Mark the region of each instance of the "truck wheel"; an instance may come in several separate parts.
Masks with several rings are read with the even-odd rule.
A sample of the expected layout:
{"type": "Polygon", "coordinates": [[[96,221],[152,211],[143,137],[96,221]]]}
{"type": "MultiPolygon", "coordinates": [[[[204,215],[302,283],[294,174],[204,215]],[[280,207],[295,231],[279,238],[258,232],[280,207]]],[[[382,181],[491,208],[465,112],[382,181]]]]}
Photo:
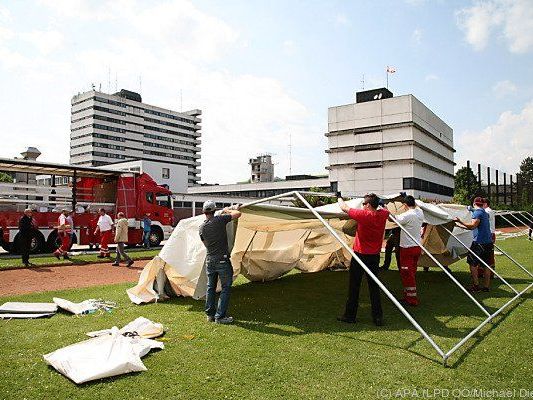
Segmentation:
{"type": "MultiPolygon", "coordinates": [[[[44,237],[41,232],[36,232],[38,233],[33,234],[30,246],[30,254],[35,254],[43,252],[46,250],[45,241],[44,237]]],[[[17,254],[21,254],[21,240],[19,235],[17,234],[14,239],[13,246],[11,246],[13,253],[17,254]]]]}
{"type": "Polygon", "coordinates": [[[61,243],[61,242],[57,233],[57,231],[54,231],[50,233],[46,242],[48,251],[53,253],[55,251],[60,247],[61,243]]]}
{"type": "Polygon", "coordinates": [[[163,239],[163,233],[160,227],[156,226],[152,226],[151,229],[149,240],[150,242],[150,246],[153,247],[159,246],[161,242],[163,239]]]}

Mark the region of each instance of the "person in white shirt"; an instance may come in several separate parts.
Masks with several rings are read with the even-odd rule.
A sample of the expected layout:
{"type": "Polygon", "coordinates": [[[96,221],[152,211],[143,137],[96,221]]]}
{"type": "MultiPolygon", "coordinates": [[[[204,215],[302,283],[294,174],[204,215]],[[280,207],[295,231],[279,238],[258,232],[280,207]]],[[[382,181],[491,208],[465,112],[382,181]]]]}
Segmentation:
{"type": "Polygon", "coordinates": [[[100,216],[97,223],[97,227],[94,233],[96,235],[100,232],[100,253],[97,258],[101,258],[110,257],[110,252],[108,246],[109,242],[111,241],[112,235],[113,221],[110,216],[106,212],[102,207],[99,211],[100,216]]]}
{"type": "Polygon", "coordinates": [[[69,259],[68,252],[70,248],[73,222],[71,217],[69,217],[69,210],[64,209],[59,216],[58,221],[57,232],[59,237],[61,241],[61,245],[54,251],[54,256],[59,260],[62,255],[64,259],[69,259]]]}
{"type": "Polygon", "coordinates": [[[421,254],[421,249],[418,244],[422,239],[422,228],[424,221],[424,215],[422,210],[416,207],[416,203],[413,196],[407,195],[403,201],[407,211],[395,216],[396,221],[417,241],[414,241],[403,229],[400,234],[400,274],[404,291],[404,297],[400,302],[404,305],[413,306],[417,306],[419,302],[416,285],[416,274],[418,261],[421,254]]]}

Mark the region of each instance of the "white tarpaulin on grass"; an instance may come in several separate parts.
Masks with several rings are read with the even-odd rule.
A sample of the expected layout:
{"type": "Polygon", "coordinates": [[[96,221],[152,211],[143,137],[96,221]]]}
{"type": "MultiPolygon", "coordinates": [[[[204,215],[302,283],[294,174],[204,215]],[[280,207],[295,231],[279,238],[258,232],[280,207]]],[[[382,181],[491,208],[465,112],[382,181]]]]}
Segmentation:
{"type": "Polygon", "coordinates": [[[153,323],[145,318],[141,320],[137,319],[120,330],[116,326],[105,332],[101,331],[100,335],[84,341],[59,349],[43,356],[44,360],[55,369],[77,384],[99,379],[115,376],[132,372],[146,371],[147,369],[141,359],[153,349],[164,349],[164,343],[136,335],[124,336],[124,329],[128,326],[135,328],[145,327],[153,323]]]}
{"type": "MultiPolygon", "coordinates": [[[[258,204],[240,208],[243,216],[233,223],[228,224],[228,240],[230,244],[231,258],[235,276],[242,274],[251,281],[263,281],[275,279],[295,268],[305,272],[317,272],[337,264],[349,265],[350,255],[331,235],[320,221],[307,209],[293,207],[258,204]]],[[[164,292],[164,286],[167,282],[176,295],[200,298],[205,295],[206,279],[203,267],[206,251],[197,231],[205,218],[204,214],[179,221],[171,236],[158,255],[146,265],[136,286],[126,291],[135,304],[157,301],[164,292]]],[[[457,216],[468,221],[470,213],[464,206],[443,205],[439,206],[417,201],[418,206],[423,210],[425,219],[429,225],[422,244],[442,263],[448,265],[458,260],[466,252],[441,226],[454,227],[453,218],[457,216]]],[[[351,220],[342,212],[337,203],[315,208],[321,215],[347,243],[352,243],[355,230],[355,221],[351,220]]],[[[388,196],[391,200],[386,206],[394,215],[403,212],[402,203],[391,201],[399,196],[388,196]]],[[[463,242],[470,244],[472,240],[472,232],[455,227],[454,234],[458,234],[463,242]]],[[[347,202],[351,208],[362,208],[362,199],[354,199],[347,202]]],[[[435,266],[434,261],[422,256],[420,266],[435,266]]],[[[389,222],[387,228],[396,226],[389,222]]]]}

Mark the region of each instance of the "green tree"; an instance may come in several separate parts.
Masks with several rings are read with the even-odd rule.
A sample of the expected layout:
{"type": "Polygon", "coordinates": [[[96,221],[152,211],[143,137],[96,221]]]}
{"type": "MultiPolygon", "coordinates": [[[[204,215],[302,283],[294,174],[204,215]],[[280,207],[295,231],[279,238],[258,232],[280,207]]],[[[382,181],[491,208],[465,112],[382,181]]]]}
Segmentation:
{"type": "Polygon", "coordinates": [[[484,195],[484,193],[481,193],[478,187],[477,179],[472,169],[465,166],[461,168],[456,172],[454,181],[455,183],[454,196],[454,200],[456,203],[465,204],[465,205],[470,204],[472,198],[478,195],[484,195]]]}
{"type": "Polygon", "coordinates": [[[533,202],[533,157],[527,157],[520,163],[520,172],[516,175],[517,181],[517,198],[519,202],[522,207],[526,207],[530,206],[533,202]]]}
{"type": "MultiPolygon", "coordinates": [[[[334,203],[338,200],[334,197],[326,197],[310,195],[304,195],[303,196],[306,200],[313,208],[334,203]]],[[[323,193],[329,193],[327,190],[316,187],[313,187],[309,189],[310,192],[323,193]]],[[[305,208],[305,205],[298,199],[294,199],[293,204],[298,207],[305,208]]]]}
{"type": "Polygon", "coordinates": [[[12,183],[13,181],[13,180],[12,176],[6,173],[2,172],[0,172],[0,182],[12,183]]]}

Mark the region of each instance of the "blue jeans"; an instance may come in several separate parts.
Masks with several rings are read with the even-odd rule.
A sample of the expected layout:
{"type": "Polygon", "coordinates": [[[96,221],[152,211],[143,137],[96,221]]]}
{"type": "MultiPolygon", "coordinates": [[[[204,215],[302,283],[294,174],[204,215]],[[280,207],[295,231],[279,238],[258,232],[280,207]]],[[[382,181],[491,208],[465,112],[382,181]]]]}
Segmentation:
{"type": "Polygon", "coordinates": [[[143,243],[144,247],[149,248],[150,248],[150,231],[143,231],[143,243]]]}
{"type": "Polygon", "coordinates": [[[207,257],[205,262],[208,281],[207,286],[205,310],[206,314],[217,319],[226,317],[227,310],[230,296],[230,291],[233,278],[233,269],[229,257],[223,259],[217,258],[211,258],[207,257]],[[220,280],[222,289],[218,301],[218,308],[216,305],[216,290],[219,278],[220,280]]]}

